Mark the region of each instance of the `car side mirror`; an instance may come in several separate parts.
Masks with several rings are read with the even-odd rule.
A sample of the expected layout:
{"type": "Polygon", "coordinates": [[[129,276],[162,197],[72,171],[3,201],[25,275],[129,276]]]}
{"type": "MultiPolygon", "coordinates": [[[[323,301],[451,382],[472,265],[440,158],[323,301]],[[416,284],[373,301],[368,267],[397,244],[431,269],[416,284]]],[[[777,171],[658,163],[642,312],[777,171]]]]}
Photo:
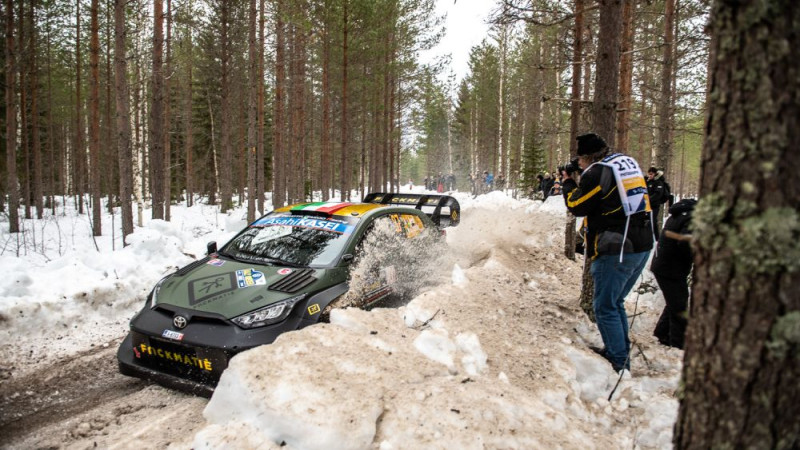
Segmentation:
{"type": "Polygon", "coordinates": [[[354,255],[352,254],[344,254],[341,258],[341,262],[345,263],[349,263],[353,261],[354,257],[354,255]]]}
{"type": "Polygon", "coordinates": [[[212,241],[207,244],[207,255],[209,255],[217,252],[217,245],[216,241],[212,241]]]}

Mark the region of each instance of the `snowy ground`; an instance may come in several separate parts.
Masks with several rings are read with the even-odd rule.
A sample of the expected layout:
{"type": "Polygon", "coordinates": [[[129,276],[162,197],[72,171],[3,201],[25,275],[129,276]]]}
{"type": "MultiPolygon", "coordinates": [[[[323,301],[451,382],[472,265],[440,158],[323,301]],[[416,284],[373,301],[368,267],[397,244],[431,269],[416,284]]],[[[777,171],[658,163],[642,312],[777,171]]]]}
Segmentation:
{"type": "MultiPolygon", "coordinates": [[[[7,219],[0,220],[0,372],[0,446],[136,448],[163,446],[179,448],[454,448],[669,448],[677,409],[676,397],[683,352],[658,345],[651,333],[664,302],[660,292],[632,293],[627,301],[635,346],[631,372],[607,400],[618,379],[607,362],[587,348],[600,343],[599,334],[578,307],[582,260],[571,262],[562,256],[565,209],[559,197],[546,201],[515,200],[499,191],[477,197],[456,193],[462,208],[462,225],[447,230],[449,253],[437,284],[400,308],[334,310],[330,322],[283,335],[274,344],[250,350],[235,357],[209,402],[115,375],[115,348],[154,283],[162,276],[204,254],[207,241],[224,242],[244,225],[242,208],[223,216],[212,206],[172,207],[172,222],[148,220],[129,239],[130,245],[122,249],[118,234],[112,244],[112,216],[104,216],[104,236],[92,240],[88,217],[74,215],[70,207],[42,220],[24,221],[25,233],[9,236],[7,219]],[[108,390],[131,389],[130,397],[96,401],[98,410],[66,414],[62,423],[43,425],[40,432],[5,442],[3,429],[25,428],[9,410],[26,407],[26,380],[88,353],[99,355],[94,363],[118,379],[108,390]]],[[[641,279],[655,286],[647,271],[641,279]]]]}

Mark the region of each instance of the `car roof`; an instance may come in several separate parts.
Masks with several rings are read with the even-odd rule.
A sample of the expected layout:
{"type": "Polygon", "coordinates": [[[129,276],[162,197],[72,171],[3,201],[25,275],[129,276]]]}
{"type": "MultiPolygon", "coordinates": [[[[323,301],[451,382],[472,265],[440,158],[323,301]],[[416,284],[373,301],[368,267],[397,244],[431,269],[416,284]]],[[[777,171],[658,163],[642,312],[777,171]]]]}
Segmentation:
{"type": "Polygon", "coordinates": [[[332,202],[314,202],[310,203],[301,203],[279,208],[274,211],[278,213],[291,212],[297,213],[302,212],[306,212],[316,215],[330,215],[362,217],[371,211],[388,207],[389,205],[370,203],[332,202]]]}

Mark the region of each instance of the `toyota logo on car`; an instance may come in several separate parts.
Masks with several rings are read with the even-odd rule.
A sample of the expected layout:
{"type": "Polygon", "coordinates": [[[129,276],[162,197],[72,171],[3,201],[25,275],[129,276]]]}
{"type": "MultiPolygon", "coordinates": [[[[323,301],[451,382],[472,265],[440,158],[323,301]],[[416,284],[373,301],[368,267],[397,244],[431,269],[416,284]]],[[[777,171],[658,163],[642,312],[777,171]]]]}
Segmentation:
{"type": "Polygon", "coordinates": [[[188,322],[186,318],[182,316],[178,315],[179,316],[175,316],[173,320],[173,324],[177,329],[181,329],[185,328],[188,322]]]}

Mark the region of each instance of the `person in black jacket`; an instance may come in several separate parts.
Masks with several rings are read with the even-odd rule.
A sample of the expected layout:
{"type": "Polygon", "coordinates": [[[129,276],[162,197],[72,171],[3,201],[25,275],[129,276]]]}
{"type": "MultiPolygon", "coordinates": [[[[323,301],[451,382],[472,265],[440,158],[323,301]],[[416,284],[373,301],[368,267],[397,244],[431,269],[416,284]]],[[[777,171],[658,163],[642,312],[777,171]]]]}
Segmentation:
{"type": "Polygon", "coordinates": [[[552,188],[554,184],[554,181],[550,174],[546,172],[541,185],[541,189],[543,193],[544,200],[546,200],[549,196],[552,188]]]}
{"type": "Polygon", "coordinates": [[[653,235],[648,201],[644,177],[635,160],[629,156],[612,153],[602,138],[593,133],[578,136],[578,164],[583,171],[579,176],[577,171],[564,181],[562,187],[567,207],[575,216],[586,216],[587,227],[585,250],[585,257],[591,259],[591,272],[594,283],[593,304],[597,325],[605,346],[601,354],[610,361],[615,372],[630,368],[629,359],[630,340],[628,334],[628,324],[624,301],[644,268],[653,245],[653,235]],[[625,192],[620,193],[618,186],[625,186],[625,192]]]}
{"type": "Polygon", "coordinates": [[[684,199],[674,204],[669,210],[670,215],[666,222],[658,243],[656,254],[653,259],[650,270],[655,275],[656,281],[664,296],[666,305],[657,323],[654,334],[661,344],[682,349],[684,345],[684,339],[687,322],[686,314],[688,305],[689,291],[687,281],[692,268],[693,259],[690,244],[690,223],[696,200],[692,199],[684,199]]]}
{"type": "Polygon", "coordinates": [[[664,172],[654,167],[648,169],[647,189],[653,214],[655,240],[658,240],[661,227],[661,205],[665,203],[669,200],[670,193],[664,178],[664,172]]]}

